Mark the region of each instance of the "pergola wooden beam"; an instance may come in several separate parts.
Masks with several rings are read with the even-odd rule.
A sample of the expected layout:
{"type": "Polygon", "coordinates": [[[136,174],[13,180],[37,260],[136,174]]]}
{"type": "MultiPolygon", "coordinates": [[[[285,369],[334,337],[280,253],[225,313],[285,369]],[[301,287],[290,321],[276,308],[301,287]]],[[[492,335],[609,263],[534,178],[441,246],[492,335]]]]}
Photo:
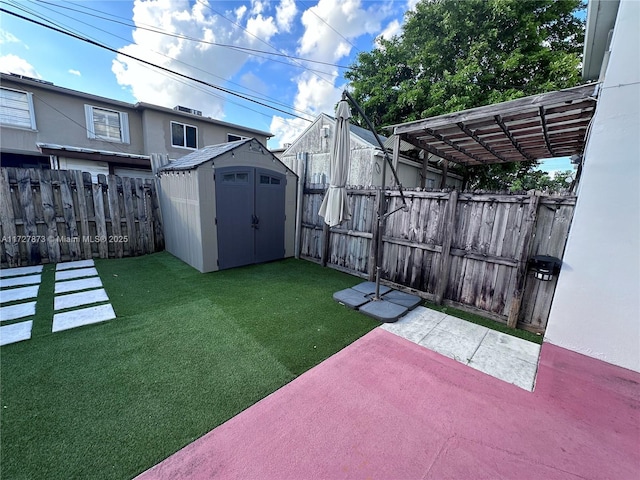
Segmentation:
{"type": "Polygon", "coordinates": [[[596,91],[596,83],[564,90],[537,95],[412,122],[391,126],[394,134],[399,135],[408,143],[451,162],[467,165],[483,165],[526,160],[530,161],[545,157],[582,153],[586,128],[594,113],[596,101],[593,97],[596,91]]]}
{"type": "Polygon", "coordinates": [[[494,118],[496,122],[500,127],[516,149],[525,159],[530,160],[536,160],[534,158],[523,150],[517,140],[513,136],[503,121],[500,115],[495,115],[494,118]]]}

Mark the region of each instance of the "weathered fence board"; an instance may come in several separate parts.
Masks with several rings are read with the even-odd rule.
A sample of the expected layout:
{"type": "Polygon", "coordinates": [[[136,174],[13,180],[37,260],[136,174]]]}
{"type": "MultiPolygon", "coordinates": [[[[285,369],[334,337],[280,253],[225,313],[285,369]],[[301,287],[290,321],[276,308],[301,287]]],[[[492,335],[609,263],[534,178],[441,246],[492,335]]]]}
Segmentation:
{"type": "MultiPolygon", "coordinates": [[[[557,279],[547,282],[535,279],[528,269],[528,261],[535,254],[545,254],[562,258],[575,203],[575,197],[552,197],[529,195],[476,194],[452,192],[405,192],[407,206],[387,218],[382,233],[382,279],[415,292],[427,299],[464,308],[512,325],[540,332],[545,328],[557,279]]],[[[303,197],[301,239],[301,257],[321,263],[325,247],[327,265],[361,276],[374,279],[375,244],[377,237],[377,203],[380,190],[348,190],[352,219],[337,227],[327,229],[317,213],[324,194],[323,188],[306,188],[303,197]]],[[[387,190],[384,194],[388,212],[402,207],[399,192],[387,190]]]]}
{"type": "Polygon", "coordinates": [[[164,250],[164,239],[159,205],[153,180],[121,178],[113,175],[98,175],[98,183],[92,184],[90,174],[85,172],[30,169],[0,168],[0,220],[1,238],[0,261],[4,267],[94,258],[117,258],[164,250]]]}

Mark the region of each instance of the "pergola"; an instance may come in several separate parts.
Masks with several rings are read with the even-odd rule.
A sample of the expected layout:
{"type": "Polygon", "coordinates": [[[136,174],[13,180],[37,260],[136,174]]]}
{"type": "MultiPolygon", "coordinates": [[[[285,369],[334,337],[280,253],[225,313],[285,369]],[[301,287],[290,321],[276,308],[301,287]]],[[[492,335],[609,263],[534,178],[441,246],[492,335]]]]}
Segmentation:
{"type": "Polygon", "coordinates": [[[597,82],[572,88],[536,95],[401,124],[390,126],[395,136],[394,161],[396,165],[400,151],[406,149],[407,143],[450,162],[466,166],[473,166],[536,160],[546,158],[570,156],[583,153],[588,129],[596,107],[597,82]]]}

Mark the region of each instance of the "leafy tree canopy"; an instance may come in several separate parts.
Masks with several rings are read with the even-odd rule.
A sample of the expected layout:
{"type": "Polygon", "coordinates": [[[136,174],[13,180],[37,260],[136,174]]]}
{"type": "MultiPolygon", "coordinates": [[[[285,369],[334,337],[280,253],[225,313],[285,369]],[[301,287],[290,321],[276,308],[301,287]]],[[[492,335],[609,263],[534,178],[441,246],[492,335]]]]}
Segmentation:
{"type": "MultiPolygon", "coordinates": [[[[584,22],[575,15],[586,6],[579,0],[422,0],[414,10],[406,13],[406,20],[402,34],[390,40],[380,39],[380,47],[360,54],[352,68],[344,76],[350,81],[354,97],[374,124],[381,126],[405,122],[574,86],[580,82],[580,65],[584,34],[584,22]]],[[[526,164],[511,164],[472,168],[472,186],[478,188],[508,188],[513,180],[529,174],[533,161],[526,164]]]]}

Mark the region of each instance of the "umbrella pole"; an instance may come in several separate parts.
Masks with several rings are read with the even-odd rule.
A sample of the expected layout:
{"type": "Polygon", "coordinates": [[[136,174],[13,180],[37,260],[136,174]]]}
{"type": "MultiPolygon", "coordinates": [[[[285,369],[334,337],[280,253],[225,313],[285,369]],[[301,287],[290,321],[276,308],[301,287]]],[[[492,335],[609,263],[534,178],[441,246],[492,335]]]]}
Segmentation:
{"type": "Polygon", "coordinates": [[[381,266],[383,257],[383,243],[382,239],[384,226],[386,218],[384,214],[385,210],[385,195],[386,173],[386,163],[383,162],[381,186],[377,217],[378,223],[378,232],[376,250],[376,267],[375,290],[375,295],[372,300],[377,301],[381,300],[380,293],[381,266]]]}
{"type": "Polygon", "coordinates": [[[347,90],[343,90],[343,100],[346,96],[365,121],[370,131],[372,132],[384,155],[386,162],[383,160],[382,176],[380,201],[378,207],[378,234],[375,259],[376,261],[376,282],[375,295],[372,301],[377,301],[381,300],[380,293],[380,285],[382,256],[382,233],[386,219],[386,217],[402,209],[406,209],[406,202],[399,179],[385,148],[381,140],[371,122],[359,105],[347,90]],[[400,196],[402,203],[402,207],[387,214],[385,212],[386,165],[388,163],[394,176],[395,180],[399,187],[400,196]]]}

